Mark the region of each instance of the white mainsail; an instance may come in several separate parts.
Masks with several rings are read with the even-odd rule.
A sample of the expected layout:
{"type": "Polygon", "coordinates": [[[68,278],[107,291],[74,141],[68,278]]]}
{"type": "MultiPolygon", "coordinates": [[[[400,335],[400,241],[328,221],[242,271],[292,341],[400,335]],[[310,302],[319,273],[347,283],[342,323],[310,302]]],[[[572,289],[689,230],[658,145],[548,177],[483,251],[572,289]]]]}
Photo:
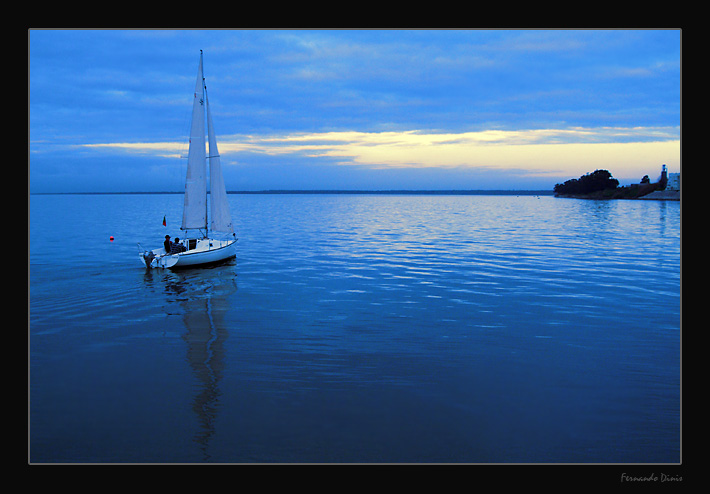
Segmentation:
{"type": "Polygon", "coordinates": [[[202,52],[201,54],[194,96],[192,119],[189,146],[187,171],[185,187],[183,216],[181,229],[205,229],[207,225],[206,189],[205,138],[204,113],[202,52]]]}

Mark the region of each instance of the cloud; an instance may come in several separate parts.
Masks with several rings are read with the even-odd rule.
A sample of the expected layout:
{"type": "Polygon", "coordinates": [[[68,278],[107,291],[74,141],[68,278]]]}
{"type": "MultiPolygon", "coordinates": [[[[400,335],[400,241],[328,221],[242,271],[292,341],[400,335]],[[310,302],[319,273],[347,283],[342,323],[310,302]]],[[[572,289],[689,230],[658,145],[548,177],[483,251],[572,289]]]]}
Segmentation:
{"type": "Polygon", "coordinates": [[[123,151],[131,153],[149,154],[157,157],[168,158],[178,158],[182,156],[183,152],[187,147],[183,144],[172,142],[132,143],[124,142],[117,143],[108,143],[86,144],[75,146],[80,148],[106,150],[114,150],[123,151]]]}

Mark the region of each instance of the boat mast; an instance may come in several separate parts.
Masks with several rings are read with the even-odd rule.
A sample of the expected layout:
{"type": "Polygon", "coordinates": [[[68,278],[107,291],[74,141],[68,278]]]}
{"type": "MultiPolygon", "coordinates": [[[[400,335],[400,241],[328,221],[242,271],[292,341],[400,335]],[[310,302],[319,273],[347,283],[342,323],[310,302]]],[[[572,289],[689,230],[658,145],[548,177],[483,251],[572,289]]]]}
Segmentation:
{"type": "MultiPolygon", "coordinates": [[[[205,103],[204,108],[207,103],[205,97],[206,91],[206,87],[204,73],[203,56],[203,52],[204,51],[200,50],[200,65],[202,80],[202,98],[205,103]]],[[[207,187],[205,187],[205,233],[204,237],[207,238],[209,233],[208,202],[207,191],[207,187]]],[[[205,175],[207,175],[207,163],[208,158],[206,156],[205,163],[205,175]]],[[[203,111],[202,116],[204,120],[205,114],[203,111]]]]}

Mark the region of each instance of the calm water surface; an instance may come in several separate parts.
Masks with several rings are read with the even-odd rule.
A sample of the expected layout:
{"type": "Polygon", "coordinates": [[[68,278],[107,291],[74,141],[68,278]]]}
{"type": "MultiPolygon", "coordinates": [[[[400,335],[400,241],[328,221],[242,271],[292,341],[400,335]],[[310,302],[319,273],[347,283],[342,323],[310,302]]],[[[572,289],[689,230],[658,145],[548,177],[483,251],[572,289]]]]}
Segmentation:
{"type": "Polygon", "coordinates": [[[136,243],[158,247],[166,233],[179,236],[182,195],[31,195],[30,200],[30,462],[515,462],[676,463],[680,461],[680,203],[648,201],[591,201],[524,196],[253,195],[228,196],[240,239],[237,259],[213,268],[178,271],[146,270],[138,261],[136,243]]]}

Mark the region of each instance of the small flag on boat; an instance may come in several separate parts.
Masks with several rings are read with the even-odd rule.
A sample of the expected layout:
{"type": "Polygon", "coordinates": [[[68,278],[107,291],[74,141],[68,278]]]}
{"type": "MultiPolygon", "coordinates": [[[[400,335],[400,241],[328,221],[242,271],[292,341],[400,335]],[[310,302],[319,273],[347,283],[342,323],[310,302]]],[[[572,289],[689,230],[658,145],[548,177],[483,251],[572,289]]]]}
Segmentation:
{"type": "Polygon", "coordinates": [[[166,217],[164,216],[162,224],[164,225],[162,226],[166,226],[166,217]]]}

